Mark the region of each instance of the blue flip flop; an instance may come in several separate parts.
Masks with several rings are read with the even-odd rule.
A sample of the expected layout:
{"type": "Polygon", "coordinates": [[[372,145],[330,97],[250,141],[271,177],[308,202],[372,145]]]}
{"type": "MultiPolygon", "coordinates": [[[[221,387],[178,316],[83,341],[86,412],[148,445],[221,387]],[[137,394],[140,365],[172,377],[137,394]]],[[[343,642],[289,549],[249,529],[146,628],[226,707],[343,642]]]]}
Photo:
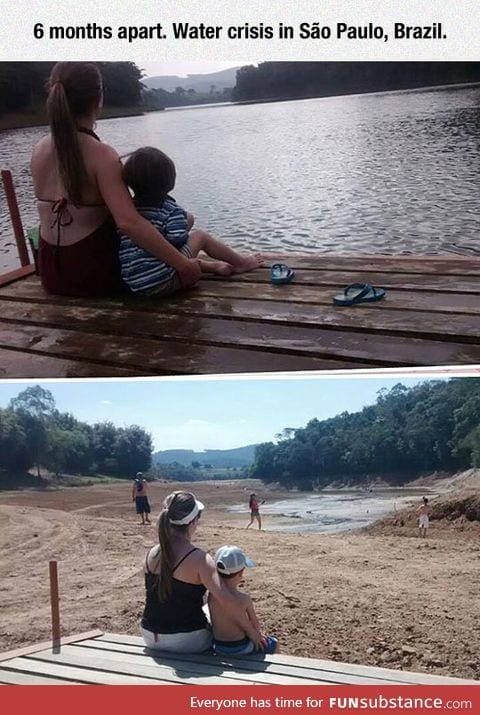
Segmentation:
{"type": "Polygon", "coordinates": [[[284,264],[274,264],[271,268],[271,282],[278,285],[282,284],[286,284],[292,281],[295,275],[294,270],[290,268],[284,264]]]}
{"type": "Polygon", "coordinates": [[[333,304],[340,306],[350,306],[365,302],[372,302],[381,300],[385,295],[385,289],[381,288],[376,288],[368,284],[355,283],[345,287],[343,294],[340,294],[333,297],[333,304]]]}

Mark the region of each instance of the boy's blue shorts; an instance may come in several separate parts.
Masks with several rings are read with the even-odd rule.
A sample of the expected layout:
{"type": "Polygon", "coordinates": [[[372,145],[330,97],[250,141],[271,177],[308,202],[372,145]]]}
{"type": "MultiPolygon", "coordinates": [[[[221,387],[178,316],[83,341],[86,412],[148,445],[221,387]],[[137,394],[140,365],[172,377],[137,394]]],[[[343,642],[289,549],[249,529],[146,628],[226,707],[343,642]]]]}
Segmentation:
{"type": "MultiPolygon", "coordinates": [[[[235,641],[222,641],[214,639],[213,644],[214,652],[223,655],[248,655],[257,652],[253,643],[247,636],[246,638],[235,641]]],[[[269,654],[273,654],[275,651],[277,646],[278,640],[271,636],[266,636],[266,646],[262,652],[269,654]]]]}

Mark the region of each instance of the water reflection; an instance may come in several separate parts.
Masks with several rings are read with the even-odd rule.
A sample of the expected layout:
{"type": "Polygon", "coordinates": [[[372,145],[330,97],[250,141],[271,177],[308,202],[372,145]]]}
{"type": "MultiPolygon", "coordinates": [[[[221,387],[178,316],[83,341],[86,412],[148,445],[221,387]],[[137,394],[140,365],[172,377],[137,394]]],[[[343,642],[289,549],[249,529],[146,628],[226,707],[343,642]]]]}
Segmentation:
{"type": "MultiPolygon", "coordinates": [[[[160,146],[176,160],[179,178],[175,194],[179,202],[194,212],[198,222],[236,246],[288,252],[383,253],[480,253],[479,147],[480,131],[479,113],[480,87],[470,87],[349,96],[267,104],[210,106],[187,111],[168,111],[145,116],[101,121],[98,130],[103,139],[123,154],[144,143],[160,146]]],[[[0,133],[0,166],[12,168],[26,226],[36,222],[28,164],[32,147],[45,130],[34,128],[0,133]]],[[[0,271],[11,260],[10,231],[2,197],[0,220],[0,271]]]]}

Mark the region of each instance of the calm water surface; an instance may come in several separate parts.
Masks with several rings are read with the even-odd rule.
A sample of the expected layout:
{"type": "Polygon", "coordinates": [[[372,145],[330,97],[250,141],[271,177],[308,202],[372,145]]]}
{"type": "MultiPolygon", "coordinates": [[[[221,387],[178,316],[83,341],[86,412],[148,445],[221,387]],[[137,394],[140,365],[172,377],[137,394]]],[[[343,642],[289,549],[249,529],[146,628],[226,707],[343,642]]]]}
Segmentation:
{"type": "MultiPolygon", "coordinates": [[[[194,213],[199,224],[237,247],[287,252],[372,253],[479,253],[480,217],[480,86],[327,98],[265,104],[214,106],[160,112],[138,117],[104,120],[96,128],[103,140],[113,145],[122,155],[142,145],[155,145],[169,153],[176,162],[178,178],[175,196],[179,202],[194,213]]],[[[13,170],[25,227],[36,224],[28,162],[34,144],[45,132],[45,127],[0,132],[0,166],[13,170]]],[[[0,271],[11,266],[14,255],[4,197],[0,193],[0,271]]]]}

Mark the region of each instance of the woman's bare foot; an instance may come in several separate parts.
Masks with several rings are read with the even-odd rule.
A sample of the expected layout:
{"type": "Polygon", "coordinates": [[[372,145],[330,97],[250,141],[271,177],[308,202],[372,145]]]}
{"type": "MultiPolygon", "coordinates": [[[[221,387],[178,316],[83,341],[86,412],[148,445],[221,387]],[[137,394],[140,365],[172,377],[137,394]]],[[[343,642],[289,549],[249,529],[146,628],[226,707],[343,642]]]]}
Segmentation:
{"type": "Polygon", "coordinates": [[[206,260],[200,259],[200,264],[202,272],[216,275],[227,276],[231,275],[234,271],[234,266],[227,262],[218,260],[206,260]]]}
{"type": "Polygon", "coordinates": [[[264,260],[261,254],[257,253],[255,254],[243,254],[239,256],[239,261],[233,264],[233,273],[241,273],[250,271],[258,268],[264,265],[264,260]]]}

